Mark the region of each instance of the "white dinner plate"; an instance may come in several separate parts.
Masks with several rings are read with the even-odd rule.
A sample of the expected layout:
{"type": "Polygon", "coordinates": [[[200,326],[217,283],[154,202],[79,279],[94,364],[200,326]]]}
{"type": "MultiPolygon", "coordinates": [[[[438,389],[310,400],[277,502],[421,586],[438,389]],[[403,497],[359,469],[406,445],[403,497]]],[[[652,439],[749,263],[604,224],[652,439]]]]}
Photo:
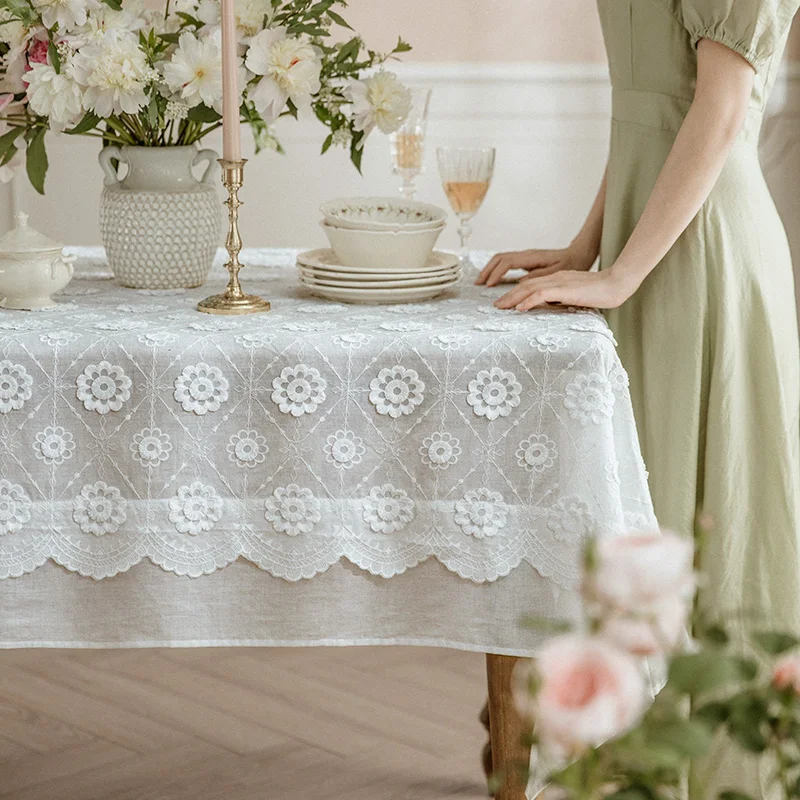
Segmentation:
{"type": "Polygon", "coordinates": [[[388,289],[365,289],[333,287],[307,283],[301,279],[302,283],[310,292],[322,298],[343,302],[359,304],[393,304],[423,301],[433,299],[448,289],[456,285],[458,281],[454,280],[449,283],[433,286],[423,287],[388,289]]]}
{"type": "MultiPolygon", "coordinates": [[[[344,273],[365,274],[382,273],[401,273],[406,276],[410,270],[399,267],[394,267],[377,264],[373,267],[367,268],[353,267],[339,264],[337,257],[332,249],[326,248],[304,252],[297,256],[297,262],[302,266],[344,273]]],[[[460,263],[458,254],[442,251],[434,251],[424,267],[414,270],[415,273],[422,273],[426,274],[456,267],[460,263]]]]}
{"type": "Polygon", "coordinates": [[[380,282],[385,281],[412,280],[454,276],[461,272],[459,266],[440,270],[423,272],[393,272],[389,273],[381,272],[348,273],[325,269],[310,267],[298,264],[299,271],[308,275],[312,275],[322,280],[350,281],[354,280],[363,281],[375,281],[380,282]]]}
{"type": "Polygon", "coordinates": [[[355,280],[343,279],[305,270],[301,268],[300,273],[303,282],[317,284],[325,286],[337,286],[345,288],[383,289],[398,288],[408,288],[446,284],[458,279],[460,275],[456,272],[450,272],[441,275],[419,278],[392,280],[355,280]]]}

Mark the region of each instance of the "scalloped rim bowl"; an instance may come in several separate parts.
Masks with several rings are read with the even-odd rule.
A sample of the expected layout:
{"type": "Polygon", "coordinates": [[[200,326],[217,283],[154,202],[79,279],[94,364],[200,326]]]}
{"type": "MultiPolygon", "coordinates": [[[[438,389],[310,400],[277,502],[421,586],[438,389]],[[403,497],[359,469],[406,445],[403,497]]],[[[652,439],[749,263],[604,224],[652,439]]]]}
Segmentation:
{"type": "Polygon", "coordinates": [[[329,241],[331,247],[345,266],[358,267],[384,267],[412,271],[424,268],[445,225],[441,225],[435,229],[415,231],[379,231],[347,229],[328,225],[323,222],[322,227],[329,241]]]}
{"type": "Polygon", "coordinates": [[[366,197],[364,198],[340,198],[323,204],[319,207],[327,225],[342,229],[365,230],[380,232],[430,230],[446,224],[448,211],[429,204],[398,198],[366,197]]]}

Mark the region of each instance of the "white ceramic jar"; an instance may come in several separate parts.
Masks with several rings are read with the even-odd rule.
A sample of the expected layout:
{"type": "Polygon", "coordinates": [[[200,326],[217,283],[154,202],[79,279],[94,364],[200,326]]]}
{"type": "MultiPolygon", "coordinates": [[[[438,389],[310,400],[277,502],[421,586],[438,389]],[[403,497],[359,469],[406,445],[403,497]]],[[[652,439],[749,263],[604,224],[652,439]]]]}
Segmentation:
{"type": "Polygon", "coordinates": [[[64,255],[62,245],[52,241],[28,226],[28,215],[19,212],[15,217],[15,227],[0,239],[0,307],[8,309],[29,310],[48,308],[55,306],[52,295],[65,287],[71,280],[73,273],[73,263],[77,257],[73,255],[64,255]]]}

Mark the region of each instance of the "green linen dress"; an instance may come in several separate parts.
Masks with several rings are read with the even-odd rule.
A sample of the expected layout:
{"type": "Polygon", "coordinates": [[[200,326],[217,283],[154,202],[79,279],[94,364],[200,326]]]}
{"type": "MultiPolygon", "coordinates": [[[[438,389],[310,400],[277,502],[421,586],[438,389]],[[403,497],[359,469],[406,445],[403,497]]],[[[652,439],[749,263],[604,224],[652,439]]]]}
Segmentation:
{"type": "MultiPolygon", "coordinates": [[[[608,316],[630,377],[632,398],[657,515],[662,525],[690,535],[698,508],[713,516],[716,525],[704,545],[702,567],[709,580],[702,599],[706,607],[741,628],[734,615],[739,608],[760,613],[768,626],[800,631],[800,358],[792,265],[786,235],[759,166],[757,143],[765,104],[776,78],[790,26],[800,0],[598,0],[613,83],[613,119],[601,267],[611,267],[624,246],[644,208],[692,100],[697,72],[696,44],[702,37],[722,43],[743,56],[756,69],[755,84],[745,126],[715,187],[698,216],[632,298],[608,316]]],[[[755,798],[768,797],[761,774],[761,788],[752,762],[721,750],[696,780],[693,797],[712,800],[719,789],[739,784],[755,798]]]]}

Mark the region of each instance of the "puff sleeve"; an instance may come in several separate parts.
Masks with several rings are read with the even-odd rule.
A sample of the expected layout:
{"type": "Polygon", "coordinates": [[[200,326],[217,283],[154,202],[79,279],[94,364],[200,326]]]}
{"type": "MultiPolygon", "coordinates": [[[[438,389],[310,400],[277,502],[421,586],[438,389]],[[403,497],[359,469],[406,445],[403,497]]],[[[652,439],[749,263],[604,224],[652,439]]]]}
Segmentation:
{"type": "Polygon", "coordinates": [[[780,46],[800,5],[800,0],[680,0],[684,25],[691,37],[693,45],[705,38],[721,43],[743,56],[758,72],[772,57],[780,46]]]}

